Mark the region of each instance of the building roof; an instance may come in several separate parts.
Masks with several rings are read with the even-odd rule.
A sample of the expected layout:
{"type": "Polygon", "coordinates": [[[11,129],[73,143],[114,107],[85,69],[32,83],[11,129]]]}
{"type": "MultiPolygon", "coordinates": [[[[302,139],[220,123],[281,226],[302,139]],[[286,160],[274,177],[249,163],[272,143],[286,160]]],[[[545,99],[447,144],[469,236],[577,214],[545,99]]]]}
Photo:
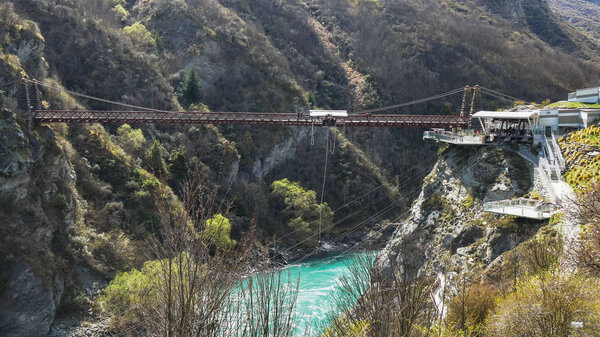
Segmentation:
{"type": "Polygon", "coordinates": [[[348,114],[346,110],[310,110],[310,116],[313,117],[323,117],[327,116],[344,117],[348,117],[348,114]]]}
{"type": "Polygon", "coordinates": [[[521,119],[528,119],[534,116],[539,115],[539,110],[526,110],[524,111],[480,111],[474,114],[473,117],[478,118],[483,118],[504,119],[510,120],[521,119]]]}

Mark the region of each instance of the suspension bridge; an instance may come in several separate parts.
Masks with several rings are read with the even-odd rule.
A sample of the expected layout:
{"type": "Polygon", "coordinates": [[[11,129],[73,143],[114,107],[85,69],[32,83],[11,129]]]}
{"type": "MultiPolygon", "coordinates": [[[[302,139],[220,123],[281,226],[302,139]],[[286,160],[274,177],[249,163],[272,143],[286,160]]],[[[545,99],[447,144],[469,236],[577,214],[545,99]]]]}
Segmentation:
{"type": "MultiPolygon", "coordinates": [[[[22,104],[22,109],[28,112],[31,121],[37,123],[96,123],[167,124],[202,124],[225,125],[273,125],[306,126],[381,127],[412,128],[466,128],[470,125],[471,117],[474,104],[463,105],[460,115],[449,115],[383,114],[377,112],[405,107],[411,105],[435,100],[464,92],[470,101],[471,90],[469,86],[452,90],[444,93],[413,101],[384,107],[360,111],[342,116],[325,114],[317,116],[306,113],[264,113],[242,112],[193,112],[183,111],[179,112],[167,111],[132,105],[91,96],[56,87],[40,81],[28,79],[23,79],[20,88],[21,93],[19,100],[22,104]],[[43,87],[47,90],[58,90],[66,92],[71,95],[128,108],[128,110],[47,110],[41,108],[39,87],[43,87]]],[[[487,94],[509,100],[514,98],[489,89],[481,88],[487,94]]]]}
{"type": "Polygon", "coordinates": [[[345,117],[335,116],[320,116],[316,117],[305,114],[283,113],[216,112],[162,112],[140,111],[99,111],[77,110],[33,110],[33,120],[38,123],[104,123],[167,124],[203,124],[226,125],[279,125],[302,126],[336,126],[357,127],[418,127],[431,128],[466,127],[468,123],[468,118],[459,116],[437,115],[389,115],[351,114],[345,117]]]}

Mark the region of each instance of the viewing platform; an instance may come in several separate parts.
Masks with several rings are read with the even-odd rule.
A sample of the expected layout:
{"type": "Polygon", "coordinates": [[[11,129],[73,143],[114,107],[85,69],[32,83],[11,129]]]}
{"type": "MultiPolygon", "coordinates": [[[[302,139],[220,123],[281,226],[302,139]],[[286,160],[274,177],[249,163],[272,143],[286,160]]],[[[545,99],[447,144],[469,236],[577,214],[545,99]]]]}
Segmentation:
{"type": "Polygon", "coordinates": [[[460,132],[453,132],[441,130],[435,130],[431,131],[425,131],[424,134],[423,139],[433,140],[438,141],[459,145],[482,145],[486,144],[486,136],[474,133],[460,132]]]}
{"type": "Polygon", "coordinates": [[[555,212],[555,206],[545,201],[520,198],[518,199],[513,199],[490,202],[484,203],[484,210],[488,212],[527,218],[539,220],[549,219],[555,212]]]}

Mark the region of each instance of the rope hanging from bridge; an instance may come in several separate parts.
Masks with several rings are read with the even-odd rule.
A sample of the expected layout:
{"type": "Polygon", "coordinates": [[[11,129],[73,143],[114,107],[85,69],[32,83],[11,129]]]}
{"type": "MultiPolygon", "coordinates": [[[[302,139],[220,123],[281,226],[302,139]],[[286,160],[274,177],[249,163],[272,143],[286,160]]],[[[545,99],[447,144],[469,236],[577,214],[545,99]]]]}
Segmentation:
{"type": "Polygon", "coordinates": [[[327,130],[327,138],[325,148],[325,160],[324,167],[323,180],[320,199],[319,212],[319,222],[318,243],[319,247],[321,243],[322,229],[322,212],[323,208],[324,194],[326,182],[327,172],[328,160],[328,156],[330,151],[329,147],[330,139],[330,130],[327,130]]]}
{"type": "MultiPolygon", "coordinates": [[[[327,131],[332,133],[333,139],[332,144],[330,148],[330,154],[333,155],[335,154],[336,147],[336,143],[337,137],[336,130],[335,128],[331,128],[329,129],[331,130],[327,131]]],[[[329,133],[328,133],[328,137],[329,137],[329,133]]]]}

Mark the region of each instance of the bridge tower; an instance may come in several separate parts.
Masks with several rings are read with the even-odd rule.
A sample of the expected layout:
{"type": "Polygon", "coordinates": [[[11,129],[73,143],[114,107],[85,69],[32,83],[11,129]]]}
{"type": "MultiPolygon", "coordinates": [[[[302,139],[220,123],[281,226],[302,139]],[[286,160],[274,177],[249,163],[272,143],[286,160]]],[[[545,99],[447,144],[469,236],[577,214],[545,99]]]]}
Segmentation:
{"type": "Polygon", "coordinates": [[[476,85],[474,90],[472,94],[472,101],[470,106],[470,110],[468,124],[468,129],[472,129],[472,118],[475,113],[480,109],[481,101],[481,89],[479,85],[476,85]]]}
{"type": "Polygon", "coordinates": [[[460,115],[460,117],[466,117],[467,113],[471,112],[472,95],[472,91],[471,87],[467,85],[465,88],[464,93],[461,110],[460,115]]]}

